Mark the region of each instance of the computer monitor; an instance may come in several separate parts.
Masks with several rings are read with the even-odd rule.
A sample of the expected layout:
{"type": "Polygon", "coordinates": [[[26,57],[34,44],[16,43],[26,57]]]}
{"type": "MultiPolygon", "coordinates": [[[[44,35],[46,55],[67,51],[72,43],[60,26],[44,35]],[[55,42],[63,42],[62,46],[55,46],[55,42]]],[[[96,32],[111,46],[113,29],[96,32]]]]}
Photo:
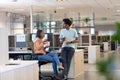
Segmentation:
{"type": "Polygon", "coordinates": [[[16,41],[15,39],[16,43],[16,47],[15,45],[16,49],[20,50],[19,49],[21,50],[22,48],[22,50],[27,48],[27,44],[26,35],[16,35],[16,41]]]}

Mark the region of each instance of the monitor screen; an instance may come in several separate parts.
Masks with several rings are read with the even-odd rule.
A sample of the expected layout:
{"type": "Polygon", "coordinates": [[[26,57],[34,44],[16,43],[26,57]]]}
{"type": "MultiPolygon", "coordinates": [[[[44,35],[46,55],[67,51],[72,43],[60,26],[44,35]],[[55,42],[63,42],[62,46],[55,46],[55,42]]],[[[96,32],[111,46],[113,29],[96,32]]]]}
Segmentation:
{"type": "Polygon", "coordinates": [[[16,48],[23,48],[27,47],[26,44],[27,44],[26,41],[26,35],[16,35],[16,48]]]}
{"type": "Polygon", "coordinates": [[[96,40],[96,36],[94,35],[92,35],[92,40],[96,40]]]}

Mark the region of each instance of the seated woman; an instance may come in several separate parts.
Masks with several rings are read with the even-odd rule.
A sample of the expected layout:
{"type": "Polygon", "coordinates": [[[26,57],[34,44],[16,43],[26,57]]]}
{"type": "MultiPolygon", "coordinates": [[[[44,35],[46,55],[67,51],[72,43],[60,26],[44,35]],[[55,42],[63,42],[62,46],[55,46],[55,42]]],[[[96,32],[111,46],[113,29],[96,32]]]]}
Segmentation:
{"type": "Polygon", "coordinates": [[[36,59],[39,60],[43,60],[48,61],[53,63],[54,77],[57,77],[58,73],[57,66],[59,69],[60,70],[64,69],[64,68],[61,64],[59,60],[58,55],[55,53],[47,53],[46,55],[45,49],[49,47],[49,46],[44,47],[44,41],[41,40],[44,38],[44,32],[42,30],[38,30],[36,36],[36,38],[34,44],[34,52],[36,56],[36,59]]]}

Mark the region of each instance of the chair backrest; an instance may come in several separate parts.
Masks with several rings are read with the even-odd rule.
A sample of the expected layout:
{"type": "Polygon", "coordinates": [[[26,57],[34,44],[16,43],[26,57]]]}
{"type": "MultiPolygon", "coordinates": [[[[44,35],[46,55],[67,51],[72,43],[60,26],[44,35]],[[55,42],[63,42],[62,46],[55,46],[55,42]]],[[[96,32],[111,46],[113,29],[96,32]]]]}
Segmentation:
{"type": "Polygon", "coordinates": [[[36,56],[33,50],[32,55],[32,60],[38,60],[37,58],[37,54],[36,56]]]}

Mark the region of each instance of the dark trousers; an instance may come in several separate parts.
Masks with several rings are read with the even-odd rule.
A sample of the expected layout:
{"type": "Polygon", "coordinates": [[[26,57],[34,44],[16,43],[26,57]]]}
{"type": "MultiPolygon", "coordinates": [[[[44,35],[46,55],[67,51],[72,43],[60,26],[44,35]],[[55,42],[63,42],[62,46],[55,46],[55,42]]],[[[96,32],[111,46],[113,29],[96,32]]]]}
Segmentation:
{"type": "Polygon", "coordinates": [[[66,47],[62,48],[61,55],[62,53],[62,63],[64,67],[63,73],[62,71],[63,76],[67,76],[70,68],[71,61],[75,51],[75,49],[71,47],[66,47]]]}

